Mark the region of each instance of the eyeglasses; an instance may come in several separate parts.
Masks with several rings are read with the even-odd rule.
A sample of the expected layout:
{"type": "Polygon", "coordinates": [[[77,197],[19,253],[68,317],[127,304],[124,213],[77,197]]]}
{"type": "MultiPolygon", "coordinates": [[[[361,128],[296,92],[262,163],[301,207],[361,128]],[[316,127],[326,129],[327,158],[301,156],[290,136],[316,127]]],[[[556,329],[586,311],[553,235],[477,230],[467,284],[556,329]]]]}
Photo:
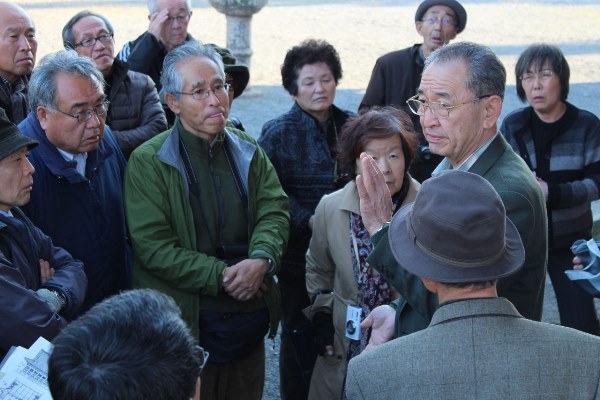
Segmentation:
{"type": "Polygon", "coordinates": [[[192,96],[196,100],[203,101],[209,98],[211,91],[219,100],[221,96],[226,97],[230,88],[230,84],[226,83],[220,83],[215,85],[210,89],[196,89],[189,93],[185,92],[176,92],[174,93],[188,95],[192,96]]]}
{"type": "Polygon", "coordinates": [[[446,26],[455,26],[457,25],[455,19],[452,17],[446,16],[441,18],[433,15],[429,16],[421,21],[431,25],[437,25],[441,20],[441,25],[446,26]]]}
{"type": "Polygon", "coordinates": [[[470,101],[456,104],[450,106],[440,102],[426,102],[416,99],[420,95],[416,95],[406,101],[412,113],[420,116],[424,115],[427,107],[435,117],[444,119],[449,117],[450,110],[456,109],[484,98],[493,96],[492,94],[482,95],[484,96],[477,97],[470,101]]]}
{"type": "Polygon", "coordinates": [[[91,109],[84,110],[75,114],[70,114],[57,109],[53,109],[53,110],[61,113],[70,117],[77,119],[78,123],[82,124],[90,120],[94,114],[100,119],[104,119],[106,117],[108,108],[110,102],[105,100],[103,102],[91,109]]]}
{"type": "Polygon", "coordinates": [[[180,24],[183,24],[188,22],[189,18],[189,14],[185,14],[187,15],[169,16],[168,16],[165,22],[168,24],[171,24],[176,21],[180,24]]]}
{"type": "Polygon", "coordinates": [[[522,82],[527,83],[531,83],[535,80],[536,75],[540,81],[544,82],[548,82],[554,75],[554,74],[553,70],[549,69],[545,69],[538,72],[539,73],[531,72],[527,72],[523,74],[520,78],[522,82]]]}
{"type": "Polygon", "coordinates": [[[97,41],[99,41],[103,44],[107,44],[113,40],[113,34],[111,33],[104,33],[97,37],[93,38],[89,38],[85,39],[78,43],[74,45],[75,48],[80,46],[85,47],[91,47],[95,45],[97,41]]]}
{"type": "Polygon", "coordinates": [[[199,375],[200,375],[209,357],[209,352],[205,351],[201,346],[196,346],[196,348],[198,352],[200,360],[199,369],[199,375]]]}
{"type": "Polygon", "coordinates": [[[229,85],[228,91],[233,92],[235,91],[234,84],[234,79],[227,75],[226,80],[226,84],[229,85]]]}

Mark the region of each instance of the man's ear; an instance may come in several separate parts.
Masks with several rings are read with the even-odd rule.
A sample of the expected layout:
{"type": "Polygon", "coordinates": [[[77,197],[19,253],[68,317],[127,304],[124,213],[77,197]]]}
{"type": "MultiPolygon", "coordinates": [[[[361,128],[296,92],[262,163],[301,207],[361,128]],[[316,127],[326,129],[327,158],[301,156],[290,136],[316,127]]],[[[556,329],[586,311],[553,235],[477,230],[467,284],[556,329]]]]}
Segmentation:
{"type": "Polygon", "coordinates": [[[492,128],[496,125],[502,110],[502,106],[503,102],[501,97],[497,95],[493,95],[488,98],[481,99],[485,102],[485,111],[484,120],[483,124],[486,129],[492,128]]]}
{"type": "Polygon", "coordinates": [[[48,122],[47,120],[48,112],[46,108],[42,106],[38,106],[36,109],[36,113],[37,119],[38,119],[43,130],[47,130],[46,129],[48,122]]]}
{"type": "Polygon", "coordinates": [[[423,277],[420,277],[420,278],[424,285],[427,290],[435,294],[439,293],[438,292],[437,282],[431,280],[423,277]]]}
{"type": "Polygon", "coordinates": [[[170,93],[166,93],[164,97],[166,102],[167,102],[168,107],[177,115],[179,115],[180,111],[179,100],[177,100],[174,94],[170,93]]]}
{"type": "Polygon", "coordinates": [[[415,28],[417,32],[420,36],[424,36],[423,35],[421,31],[423,24],[423,22],[421,21],[415,21],[415,28]]]}

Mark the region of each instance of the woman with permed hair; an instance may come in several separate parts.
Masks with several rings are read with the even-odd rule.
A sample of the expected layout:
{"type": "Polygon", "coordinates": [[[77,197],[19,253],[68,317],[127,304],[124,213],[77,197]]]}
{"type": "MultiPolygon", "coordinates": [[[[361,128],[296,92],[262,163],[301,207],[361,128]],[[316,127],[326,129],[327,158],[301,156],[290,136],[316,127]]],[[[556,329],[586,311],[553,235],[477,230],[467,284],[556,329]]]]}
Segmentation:
{"type": "Polygon", "coordinates": [[[348,361],[363,351],[369,340],[369,331],[359,329],[358,324],[377,306],[389,303],[399,296],[392,287],[366,260],[373,248],[369,234],[362,221],[357,188],[354,179],[361,171],[360,155],[364,152],[373,157],[384,176],[392,197],[395,212],[404,205],[414,200],[420,184],[409,175],[408,169],[415,156],[417,137],[410,118],[405,112],[392,107],[371,109],[348,121],[344,127],[338,148],[338,159],[343,170],[348,172],[353,179],[344,188],[323,197],[316,208],[313,233],[306,257],[306,279],[309,296],[314,300],[307,312],[315,327],[316,342],[320,347],[311,382],[309,399],[341,399],[348,361]],[[355,305],[362,318],[355,322],[357,335],[352,340],[347,321],[347,309],[355,305]]]}
{"type": "Polygon", "coordinates": [[[259,141],[275,167],[283,188],[289,197],[291,221],[291,233],[287,250],[283,257],[279,280],[281,295],[282,327],[280,361],[280,392],[282,400],[306,399],[315,356],[312,343],[313,337],[311,325],[301,311],[310,304],[305,283],[305,255],[312,232],[313,216],[316,207],[322,196],[343,186],[345,181],[339,170],[335,155],[335,151],[342,128],[351,113],[333,105],[337,85],[342,76],[342,69],[338,53],[331,44],[323,40],[310,39],[288,50],[281,68],[282,83],[294,102],[290,111],[264,124],[259,141]]]}

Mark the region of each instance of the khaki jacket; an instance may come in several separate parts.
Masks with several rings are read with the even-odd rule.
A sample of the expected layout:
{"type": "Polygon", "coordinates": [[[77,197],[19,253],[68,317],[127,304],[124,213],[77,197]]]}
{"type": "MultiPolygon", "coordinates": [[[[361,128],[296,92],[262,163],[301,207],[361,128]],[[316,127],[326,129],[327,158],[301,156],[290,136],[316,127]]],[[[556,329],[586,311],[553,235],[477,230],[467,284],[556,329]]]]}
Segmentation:
{"type": "MultiPolygon", "coordinates": [[[[346,308],[348,304],[359,304],[362,296],[358,289],[352,266],[351,253],[352,246],[349,235],[349,212],[360,214],[358,193],[355,182],[351,181],[344,188],[323,197],[316,208],[312,236],[306,258],[306,283],[309,296],[312,301],[316,294],[326,291],[331,294],[319,294],[313,304],[304,311],[309,319],[318,311],[326,310],[332,313],[335,328],[334,345],[335,356],[330,357],[318,356],[313,372],[309,395],[309,399],[341,399],[346,368],[346,359],[349,340],[345,336],[346,308]]],[[[402,206],[414,201],[420,184],[411,178],[411,185],[402,206]]]]}

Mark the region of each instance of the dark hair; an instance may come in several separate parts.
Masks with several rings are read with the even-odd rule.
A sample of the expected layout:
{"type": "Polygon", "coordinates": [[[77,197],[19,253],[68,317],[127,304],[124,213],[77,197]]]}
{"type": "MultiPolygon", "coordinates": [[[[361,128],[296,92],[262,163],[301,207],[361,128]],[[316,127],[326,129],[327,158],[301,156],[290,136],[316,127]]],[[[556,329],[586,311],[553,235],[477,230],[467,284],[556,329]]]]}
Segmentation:
{"type": "Polygon", "coordinates": [[[194,395],[200,367],[200,350],[180,316],[180,310],[171,297],[151,289],[140,289],[127,291],[104,300],[64,329],[53,341],[54,347],[49,359],[48,383],[54,400],[119,399],[145,399],[188,400],[194,395]]]}
{"type": "Polygon", "coordinates": [[[343,127],[337,150],[337,155],[341,172],[354,178],[356,174],[356,160],[364,150],[367,143],[372,140],[385,138],[396,135],[400,136],[405,163],[405,171],[407,171],[415,156],[416,146],[418,141],[411,118],[403,111],[394,107],[388,106],[383,108],[375,107],[371,108],[348,120],[343,127]]]}
{"type": "Polygon", "coordinates": [[[488,281],[470,282],[454,282],[450,283],[448,282],[442,283],[446,286],[461,289],[471,288],[474,289],[486,289],[494,286],[497,284],[497,280],[486,280],[488,281]]]}
{"type": "Polygon", "coordinates": [[[282,85],[290,95],[297,95],[298,91],[298,86],[297,82],[299,73],[303,66],[323,62],[328,66],[334,78],[336,85],[342,77],[342,68],[338,53],[333,46],[324,40],[319,40],[309,39],[294,47],[288,50],[281,68],[282,85]]]}
{"type": "Polygon", "coordinates": [[[517,94],[521,101],[527,102],[526,94],[523,88],[521,79],[522,75],[532,68],[538,72],[546,61],[549,62],[554,73],[558,74],[561,88],[561,93],[560,100],[566,101],[569,91],[569,87],[570,69],[568,63],[561,50],[558,46],[546,44],[534,44],[530,46],[520,55],[515,67],[516,83],[517,94]]]}
{"type": "Polygon", "coordinates": [[[441,65],[456,61],[464,63],[468,71],[464,87],[476,97],[492,95],[497,95],[504,99],[505,86],[506,84],[506,72],[504,66],[496,55],[489,47],[471,42],[458,42],[442,46],[431,53],[425,62],[424,71],[432,64],[441,65]]]}
{"type": "Polygon", "coordinates": [[[66,49],[75,49],[75,40],[73,32],[73,26],[81,19],[87,17],[96,17],[102,20],[110,34],[114,36],[114,31],[112,25],[108,19],[101,15],[87,10],[85,10],[78,13],[69,20],[63,28],[62,32],[63,44],[66,49]]]}

